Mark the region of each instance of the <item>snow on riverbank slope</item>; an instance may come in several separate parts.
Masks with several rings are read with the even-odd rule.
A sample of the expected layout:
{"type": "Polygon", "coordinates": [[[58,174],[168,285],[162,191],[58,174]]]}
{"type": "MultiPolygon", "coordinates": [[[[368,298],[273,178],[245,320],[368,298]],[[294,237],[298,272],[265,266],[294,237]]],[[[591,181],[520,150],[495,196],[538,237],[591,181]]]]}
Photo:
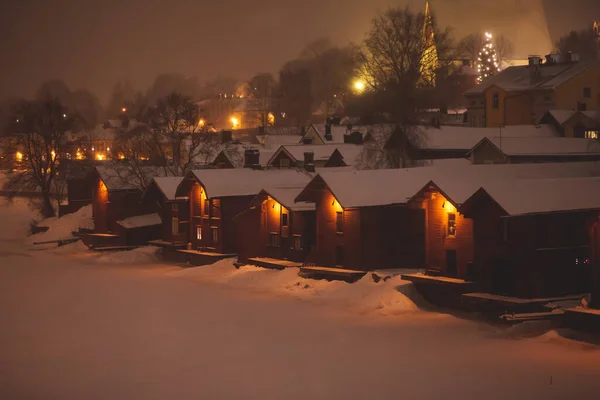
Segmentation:
{"type": "Polygon", "coordinates": [[[351,284],[344,282],[306,279],[298,276],[299,268],[288,268],[282,271],[265,269],[253,266],[243,266],[237,269],[233,265],[234,259],[226,259],[211,265],[180,270],[172,273],[173,276],[189,279],[201,282],[212,282],[236,288],[268,293],[289,295],[298,298],[351,307],[360,312],[376,311],[380,314],[392,314],[419,310],[419,306],[425,305],[412,284],[397,277],[375,283],[370,273],[356,283],[351,284]]]}

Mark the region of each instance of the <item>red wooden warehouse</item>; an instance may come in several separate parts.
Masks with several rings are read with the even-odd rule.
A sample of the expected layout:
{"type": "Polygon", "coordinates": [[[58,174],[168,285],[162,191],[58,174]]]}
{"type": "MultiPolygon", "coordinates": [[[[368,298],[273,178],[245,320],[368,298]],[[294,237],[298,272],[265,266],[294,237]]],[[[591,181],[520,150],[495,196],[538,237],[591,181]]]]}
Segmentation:
{"type": "MultiPolygon", "coordinates": [[[[236,217],[238,240],[238,262],[243,263],[251,263],[263,266],[279,268],[292,265],[300,266],[315,243],[316,228],[315,209],[314,203],[294,202],[295,197],[301,192],[305,185],[297,186],[282,185],[262,190],[252,201],[247,209],[236,217]]],[[[310,176],[306,176],[306,183],[310,181],[310,176]]]]}
{"type": "Polygon", "coordinates": [[[600,178],[576,178],[502,181],[487,183],[464,203],[460,209],[461,213],[473,220],[474,238],[474,262],[479,290],[491,293],[526,298],[559,296],[590,291],[590,264],[595,256],[592,244],[595,240],[594,224],[600,214],[600,178]]]}
{"type": "Polygon", "coordinates": [[[338,172],[322,172],[312,180],[298,196],[295,201],[314,202],[316,207],[316,250],[309,256],[309,261],[319,266],[328,267],[340,267],[351,270],[371,270],[383,268],[413,268],[425,266],[425,214],[423,210],[405,207],[405,202],[425,184],[421,181],[403,182],[405,170],[378,170],[372,171],[338,172]]]}
{"type": "Polygon", "coordinates": [[[260,191],[265,187],[281,184],[297,185],[308,181],[310,177],[306,172],[295,170],[257,170],[245,168],[243,169],[219,169],[195,170],[188,173],[177,189],[176,196],[189,198],[190,210],[189,238],[191,251],[196,251],[230,256],[237,254],[237,238],[234,217],[244,211],[260,191]]]}

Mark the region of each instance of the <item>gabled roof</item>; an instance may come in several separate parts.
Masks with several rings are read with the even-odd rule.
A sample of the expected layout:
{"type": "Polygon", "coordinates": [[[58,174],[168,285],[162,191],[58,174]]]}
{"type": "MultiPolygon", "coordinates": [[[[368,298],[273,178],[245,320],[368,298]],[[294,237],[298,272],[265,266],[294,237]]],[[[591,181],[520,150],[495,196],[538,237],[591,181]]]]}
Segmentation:
{"type": "MultiPolygon", "coordinates": [[[[128,168],[127,165],[108,162],[101,166],[96,166],[95,169],[101,179],[104,183],[108,190],[141,190],[138,183],[140,180],[134,173],[132,168],[128,168]]],[[[162,167],[149,166],[145,167],[141,167],[138,172],[144,174],[147,181],[148,181],[155,177],[165,176],[165,171],[162,167]]]]}
{"type": "MultiPolygon", "coordinates": [[[[302,186],[308,183],[313,175],[304,171],[294,169],[272,170],[256,170],[244,168],[238,169],[206,169],[190,171],[185,178],[194,178],[203,186],[209,198],[257,195],[263,188],[272,187],[293,187],[302,186]]],[[[181,193],[182,185],[180,185],[176,194],[183,196],[188,195],[185,193],[181,193]]]]}
{"type": "Polygon", "coordinates": [[[302,136],[296,134],[286,135],[282,134],[274,135],[268,135],[259,135],[256,137],[259,143],[264,147],[270,149],[275,149],[282,145],[293,145],[298,144],[301,140],[302,136]]]}
{"type": "Polygon", "coordinates": [[[597,140],[591,139],[557,137],[551,138],[526,138],[504,137],[483,138],[470,152],[472,152],[485,143],[489,143],[502,153],[508,156],[524,156],[529,155],[534,156],[567,155],[585,155],[600,154],[600,144],[597,140]]]}
{"type": "MultiPolygon", "coordinates": [[[[481,190],[491,198],[511,216],[557,212],[562,212],[600,209],[600,177],[582,177],[578,178],[548,179],[504,180],[490,181],[481,186],[481,190]]],[[[473,196],[481,194],[477,193],[473,196]]]]}
{"type": "Polygon", "coordinates": [[[503,136],[501,137],[536,138],[544,137],[546,138],[559,137],[559,134],[552,125],[516,125],[497,128],[484,128],[453,126],[442,126],[438,128],[429,127],[421,128],[413,133],[413,145],[420,149],[451,150],[463,150],[468,151],[478,144],[484,138],[488,137],[503,136]]]}
{"type": "Polygon", "coordinates": [[[293,211],[311,211],[315,210],[315,204],[310,202],[293,202],[298,195],[304,189],[305,185],[302,186],[290,187],[275,186],[264,189],[260,192],[271,197],[286,208],[293,211]]]}
{"type": "Polygon", "coordinates": [[[176,196],[176,192],[177,188],[183,179],[183,177],[154,177],[153,180],[157,187],[163,194],[167,200],[175,200],[176,196]]]}
{"type": "Polygon", "coordinates": [[[331,125],[331,132],[332,140],[326,140],[325,136],[326,134],[326,124],[312,124],[306,131],[298,141],[298,143],[302,143],[305,137],[311,132],[315,132],[316,134],[324,144],[340,144],[344,143],[344,136],[347,132],[347,127],[342,125],[331,125]]]}
{"type": "Polygon", "coordinates": [[[596,65],[598,61],[587,61],[589,62],[566,63],[562,63],[550,65],[544,64],[540,65],[540,77],[537,81],[532,82],[530,76],[530,66],[512,66],[487,79],[482,83],[466,91],[465,95],[483,94],[483,92],[492,86],[496,86],[506,91],[548,90],[553,89],[571,79],[592,66],[596,65]]]}
{"type": "Polygon", "coordinates": [[[568,121],[572,118],[578,115],[581,115],[587,118],[600,124],[600,111],[585,111],[563,110],[550,110],[545,114],[550,116],[560,125],[562,125],[568,121]]]}
{"type": "Polygon", "coordinates": [[[400,169],[361,171],[343,171],[339,172],[320,170],[318,175],[297,198],[298,201],[309,201],[311,189],[323,182],[330,189],[342,207],[347,208],[391,205],[407,203],[430,182],[435,183],[456,205],[461,204],[486,182],[497,180],[512,180],[534,178],[578,177],[587,176],[600,176],[600,163],[596,162],[517,164],[498,164],[492,165],[472,164],[467,160],[439,160],[431,166],[400,169]]]}

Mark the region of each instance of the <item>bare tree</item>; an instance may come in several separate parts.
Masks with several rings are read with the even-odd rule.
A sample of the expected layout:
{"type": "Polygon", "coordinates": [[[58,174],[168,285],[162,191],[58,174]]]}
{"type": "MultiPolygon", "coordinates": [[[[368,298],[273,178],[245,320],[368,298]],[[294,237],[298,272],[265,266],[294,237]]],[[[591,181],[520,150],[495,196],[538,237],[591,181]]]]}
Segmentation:
{"type": "Polygon", "coordinates": [[[24,191],[33,192],[39,192],[42,202],[41,210],[44,217],[52,217],[56,214],[54,205],[52,201],[53,193],[57,191],[57,180],[60,160],[67,157],[73,149],[73,138],[71,133],[76,126],[77,118],[70,115],[65,107],[56,99],[25,101],[16,106],[12,114],[12,122],[4,132],[7,151],[4,160],[4,167],[12,171],[4,185],[4,189],[13,197],[24,191]]]}
{"type": "Polygon", "coordinates": [[[277,88],[277,83],[274,77],[269,73],[261,73],[251,78],[247,84],[247,92],[249,95],[249,105],[245,117],[248,119],[258,121],[259,125],[265,127],[270,125],[269,114],[275,107],[274,102],[274,98],[277,88]]]}
{"type": "Polygon", "coordinates": [[[165,176],[181,176],[199,164],[204,164],[221,151],[225,145],[221,139],[204,124],[200,117],[198,106],[188,97],[177,93],[173,93],[158,100],[157,105],[146,110],[142,115],[142,120],[130,129],[119,132],[116,142],[116,152],[134,175],[144,184],[145,168],[152,166],[161,167],[165,176]]]}
{"type": "Polygon", "coordinates": [[[452,61],[452,47],[448,29],[442,31],[438,28],[435,17],[421,12],[415,13],[408,8],[402,9],[390,9],[373,20],[371,29],[357,52],[359,63],[358,73],[367,89],[349,99],[347,109],[366,123],[385,123],[394,125],[391,136],[384,138],[386,145],[377,147],[384,153],[380,158],[386,160],[390,167],[403,167],[410,163],[409,145],[419,140],[420,129],[415,127],[430,123],[421,119],[420,110],[431,107],[433,90],[438,76],[448,74],[452,61]]]}
{"type": "Polygon", "coordinates": [[[557,51],[562,55],[568,54],[569,52],[578,54],[581,61],[595,60],[599,58],[600,54],[600,49],[596,35],[593,29],[585,29],[580,31],[572,31],[568,34],[561,37],[556,44],[557,51]]]}

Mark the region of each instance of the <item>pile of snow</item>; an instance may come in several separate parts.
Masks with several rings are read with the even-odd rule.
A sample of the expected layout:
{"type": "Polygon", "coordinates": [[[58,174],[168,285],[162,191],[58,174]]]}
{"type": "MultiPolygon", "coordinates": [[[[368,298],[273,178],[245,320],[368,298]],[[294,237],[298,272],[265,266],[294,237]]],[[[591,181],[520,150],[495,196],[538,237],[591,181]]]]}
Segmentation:
{"type": "Polygon", "coordinates": [[[39,242],[59,240],[72,238],[72,232],[76,231],[80,228],[93,229],[92,209],[91,204],[82,208],[78,211],[72,214],[68,214],[58,218],[48,218],[39,223],[38,226],[42,226],[50,228],[47,232],[34,235],[30,238],[31,245],[34,242],[39,242]]]}
{"type": "Polygon", "coordinates": [[[22,198],[15,198],[12,202],[8,202],[5,198],[0,197],[0,208],[2,225],[5,229],[0,230],[0,240],[5,241],[10,241],[24,238],[30,232],[30,223],[40,217],[39,213],[31,208],[29,200],[22,198]]]}
{"type": "Polygon", "coordinates": [[[125,251],[116,251],[96,253],[95,262],[105,264],[140,264],[157,263],[159,260],[157,256],[157,248],[152,246],[147,246],[125,251]]]}
{"type": "Polygon", "coordinates": [[[281,271],[266,269],[248,265],[236,269],[233,263],[235,259],[226,259],[211,265],[186,269],[174,272],[174,276],[205,282],[211,282],[233,287],[260,292],[287,295],[302,299],[327,303],[331,303],[363,312],[370,312],[375,311],[384,315],[418,310],[424,303],[411,282],[404,281],[398,276],[376,283],[370,273],[357,282],[350,284],[345,282],[307,279],[300,277],[298,268],[287,268],[281,271]]]}
{"type": "Polygon", "coordinates": [[[117,223],[127,229],[146,227],[150,226],[159,225],[162,223],[160,216],[156,213],[151,214],[147,214],[138,216],[130,217],[120,221],[117,221],[117,223]]]}

